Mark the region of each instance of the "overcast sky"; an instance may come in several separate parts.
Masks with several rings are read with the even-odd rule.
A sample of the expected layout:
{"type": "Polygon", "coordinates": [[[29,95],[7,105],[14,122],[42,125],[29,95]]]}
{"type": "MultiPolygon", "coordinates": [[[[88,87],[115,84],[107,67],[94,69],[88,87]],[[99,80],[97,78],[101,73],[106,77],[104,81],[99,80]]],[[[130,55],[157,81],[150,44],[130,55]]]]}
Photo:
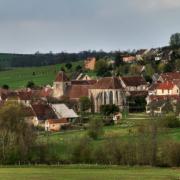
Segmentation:
{"type": "Polygon", "coordinates": [[[176,32],[180,32],[180,0],[0,0],[0,52],[25,53],[33,53],[37,51],[44,52],[50,52],[48,51],[59,52],[63,51],[72,52],[76,52],[84,50],[93,49],[98,50],[102,49],[106,51],[115,50],[121,50],[143,48],[148,48],[166,45],[168,44],[170,35],[176,32]]]}

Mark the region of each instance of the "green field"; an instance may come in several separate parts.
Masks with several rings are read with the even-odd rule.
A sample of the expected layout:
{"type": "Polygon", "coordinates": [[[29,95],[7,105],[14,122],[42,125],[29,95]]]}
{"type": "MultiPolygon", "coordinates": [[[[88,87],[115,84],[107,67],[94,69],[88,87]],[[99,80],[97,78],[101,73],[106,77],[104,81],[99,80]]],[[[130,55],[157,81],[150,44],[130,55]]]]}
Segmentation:
{"type": "Polygon", "coordinates": [[[155,168],[141,167],[117,167],[119,166],[112,167],[90,166],[92,167],[84,166],[77,166],[73,165],[75,166],[50,167],[46,166],[46,167],[34,167],[26,168],[28,167],[18,168],[1,168],[0,171],[0,179],[5,180],[60,180],[98,180],[96,179],[109,180],[144,180],[178,180],[180,177],[180,169],[176,168],[172,169],[155,168]]]}
{"type": "MultiPolygon", "coordinates": [[[[98,140],[94,140],[92,141],[93,145],[98,146],[105,142],[107,142],[113,139],[126,140],[124,141],[129,140],[135,138],[137,138],[136,135],[137,128],[139,124],[143,121],[147,121],[149,117],[144,113],[135,114],[129,114],[128,118],[124,119],[121,124],[112,126],[108,126],[104,127],[104,135],[100,138],[98,140]]],[[[51,133],[48,135],[44,133],[40,134],[38,138],[39,143],[41,143],[46,144],[47,142],[50,144],[50,148],[53,153],[58,154],[57,156],[61,159],[66,161],[66,160],[70,159],[70,154],[71,154],[70,150],[73,143],[74,142],[87,135],[87,130],[79,130],[75,131],[67,131],[63,132],[51,133]]],[[[167,133],[167,131],[159,133],[159,138],[167,140],[168,139],[172,139],[176,141],[180,141],[180,128],[172,128],[167,133]]]]}
{"type": "MultiPolygon", "coordinates": [[[[111,166],[89,165],[66,165],[62,166],[28,166],[30,167],[25,166],[19,167],[21,166],[0,167],[0,179],[5,180],[37,180],[72,180],[94,180],[99,179],[106,180],[113,180],[117,179],[128,180],[176,180],[180,179],[180,168],[158,168],[139,166],[130,167],[122,166],[111,166]]],[[[38,141],[42,143],[50,143],[50,151],[55,152],[59,155],[56,157],[62,160],[68,160],[70,155],[71,143],[78,140],[78,138],[83,137],[88,132],[85,130],[78,130],[76,131],[71,131],[55,133],[51,133],[50,135],[44,134],[39,135],[38,141]]],[[[131,133],[136,130],[137,126],[143,121],[147,121],[149,118],[146,114],[142,113],[137,114],[130,114],[127,118],[123,120],[121,124],[114,126],[110,126],[104,127],[105,134],[98,140],[94,140],[93,144],[97,146],[102,142],[107,141],[112,138],[117,138],[122,139],[130,137],[129,129],[132,129],[131,133]]],[[[172,129],[166,133],[159,134],[160,137],[166,138],[170,137],[180,142],[180,129],[176,128],[172,129]]]]}
{"type": "MultiPolygon", "coordinates": [[[[16,68],[4,71],[0,71],[0,86],[4,85],[5,84],[9,85],[11,89],[21,88],[25,87],[28,81],[33,81],[38,85],[45,85],[49,84],[52,85],[58,71],[60,71],[61,67],[64,67],[65,64],[57,64],[59,65],[45,66],[40,67],[22,68],[16,68]],[[35,75],[32,74],[34,73],[35,75]]],[[[72,66],[72,70],[74,73],[76,65],[82,65],[82,61],[78,61],[80,62],[76,62],[72,63],[73,67],[72,66]]]]}

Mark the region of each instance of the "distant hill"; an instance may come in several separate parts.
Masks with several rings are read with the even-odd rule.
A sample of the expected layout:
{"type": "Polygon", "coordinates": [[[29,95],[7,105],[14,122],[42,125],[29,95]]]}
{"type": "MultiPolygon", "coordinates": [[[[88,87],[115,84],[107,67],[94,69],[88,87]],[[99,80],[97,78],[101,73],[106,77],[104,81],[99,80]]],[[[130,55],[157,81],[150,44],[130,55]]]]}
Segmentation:
{"type": "Polygon", "coordinates": [[[13,67],[32,67],[43,66],[59,64],[63,63],[76,62],[80,60],[83,60],[90,56],[94,56],[97,58],[101,58],[109,54],[110,53],[108,53],[101,51],[98,52],[94,51],[81,51],[83,52],[75,53],[67,53],[63,52],[54,54],[52,53],[43,54],[39,53],[31,54],[16,54],[4,53],[0,53],[0,67],[1,69],[13,67]]]}

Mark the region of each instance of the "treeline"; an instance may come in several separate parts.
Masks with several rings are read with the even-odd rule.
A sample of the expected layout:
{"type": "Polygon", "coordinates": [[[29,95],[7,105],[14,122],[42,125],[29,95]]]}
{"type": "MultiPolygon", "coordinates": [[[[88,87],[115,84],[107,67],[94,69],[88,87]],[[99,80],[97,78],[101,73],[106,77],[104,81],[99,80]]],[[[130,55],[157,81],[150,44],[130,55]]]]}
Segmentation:
{"type": "Polygon", "coordinates": [[[83,52],[75,53],[67,53],[63,52],[55,54],[51,53],[45,54],[38,53],[32,54],[0,54],[0,65],[1,69],[5,68],[14,67],[26,67],[41,66],[52,65],[62,63],[75,62],[80,60],[84,60],[88,57],[96,57],[97,59],[102,58],[107,55],[111,55],[114,53],[107,53],[103,51],[81,51],[83,52]]]}

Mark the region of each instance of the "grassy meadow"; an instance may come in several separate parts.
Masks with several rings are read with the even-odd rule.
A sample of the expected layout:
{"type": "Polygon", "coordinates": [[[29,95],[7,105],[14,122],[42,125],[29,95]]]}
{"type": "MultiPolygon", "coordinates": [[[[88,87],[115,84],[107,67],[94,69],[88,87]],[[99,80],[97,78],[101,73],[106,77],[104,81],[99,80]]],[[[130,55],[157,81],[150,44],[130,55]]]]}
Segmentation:
{"type": "Polygon", "coordinates": [[[83,165],[79,166],[78,165],[74,165],[72,166],[50,167],[49,166],[41,167],[30,167],[14,168],[10,167],[6,168],[0,168],[0,179],[7,180],[42,180],[71,180],[69,179],[78,180],[93,180],[100,179],[113,180],[117,179],[128,180],[178,180],[180,176],[180,169],[176,168],[172,169],[164,168],[133,167],[127,167],[111,166],[107,167],[95,166],[87,166],[83,165]]]}
{"type": "MultiPolygon", "coordinates": [[[[52,85],[58,71],[60,71],[61,67],[63,67],[66,65],[64,64],[57,64],[59,65],[45,66],[39,67],[17,68],[1,71],[0,72],[0,86],[4,85],[5,84],[9,85],[11,89],[21,88],[25,87],[28,81],[33,81],[35,84],[40,85],[45,85],[49,84],[52,85]]],[[[72,63],[73,66],[71,71],[74,72],[77,65],[81,65],[84,63],[81,61],[77,62],[72,63]]]]}

